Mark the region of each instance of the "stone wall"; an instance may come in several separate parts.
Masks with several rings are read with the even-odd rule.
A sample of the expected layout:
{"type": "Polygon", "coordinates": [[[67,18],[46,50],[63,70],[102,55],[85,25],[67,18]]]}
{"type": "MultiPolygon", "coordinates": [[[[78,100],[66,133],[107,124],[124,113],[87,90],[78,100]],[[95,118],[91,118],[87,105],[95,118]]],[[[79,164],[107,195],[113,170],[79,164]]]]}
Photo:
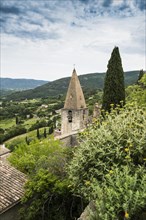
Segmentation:
{"type": "Polygon", "coordinates": [[[69,115],[68,114],[69,110],[65,109],[62,109],[61,118],[61,132],[63,135],[68,134],[72,134],[70,133],[78,131],[80,130],[84,128],[85,128],[86,124],[87,124],[88,116],[88,109],[71,110],[72,116],[72,120],[73,121],[69,122],[68,117],[69,115]]]}
{"type": "Polygon", "coordinates": [[[78,132],[73,132],[70,134],[57,136],[54,138],[60,140],[63,144],[64,146],[71,147],[78,145],[78,139],[77,141],[78,137],[78,132]]]}

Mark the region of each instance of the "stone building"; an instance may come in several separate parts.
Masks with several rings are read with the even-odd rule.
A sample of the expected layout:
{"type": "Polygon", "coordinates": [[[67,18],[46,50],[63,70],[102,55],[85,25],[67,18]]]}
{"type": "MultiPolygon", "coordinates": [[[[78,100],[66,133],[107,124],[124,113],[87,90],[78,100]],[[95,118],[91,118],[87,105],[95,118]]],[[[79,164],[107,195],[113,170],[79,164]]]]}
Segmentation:
{"type": "Polygon", "coordinates": [[[86,106],[85,100],[81,86],[75,69],[74,68],[72,75],[68,89],[65,102],[64,107],[61,112],[61,134],[64,135],[71,134],[74,132],[80,131],[80,130],[84,129],[87,123],[88,115],[88,110],[86,106]]]}
{"type": "Polygon", "coordinates": [[[65,146],[73,146],[78,144],[77,140],[78,132],[82,130],[86,127],[88,120],[88,109],[86,106],[84,95],[75,69],[74,68],[72,75],[69,85],[65,101],[64,107],[61,111],[61,130],[57,131],[57,129],[54,134],[55,135],[55,139],[59,139],[63,142],[65,146]]]}
{"type": "Polygon", "coordinates": [[[8,149],[1,145],[0,148],[0,219],[3,220],[19,220],[19,210],[21,206],[20,203],[22,195],[23,197],[24,192],[24,188],[23,188],[26,181],[26,176],[21,172],[16,169],[10,165],[6,159],[10,154],[10,152],[8,149]]]}

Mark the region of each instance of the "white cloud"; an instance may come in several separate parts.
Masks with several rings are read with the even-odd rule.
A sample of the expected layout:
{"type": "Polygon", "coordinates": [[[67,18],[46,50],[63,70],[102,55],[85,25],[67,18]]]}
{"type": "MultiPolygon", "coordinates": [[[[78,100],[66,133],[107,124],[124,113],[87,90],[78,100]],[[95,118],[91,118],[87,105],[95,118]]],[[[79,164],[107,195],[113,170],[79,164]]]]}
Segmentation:
{"type": "MultiPolygon", "coordinates": [[[[13,11],[13,13],[8,13],[6,22],[3,22],[3,28],[1,54],[1,71],[3,77],[24,78],[31,78],[51,80],[71,75],[74,62],[79,74],[93,72],[102,72],[106,71],[108,61],[111,53],[114,46],[119,46],[123,63],[124,70],[146,69],[145,62],[145,16],[144,18],[145,13],[129,1],[128,2],[128,8],[124,3],[124,1],[120,1],[118,5],[115,0],[109,7],[103,8],[100,1],[95,1],[96,4],[91,4],[90,0],[86,3],[83,3],[80,0],[76,1],[51,1],[51,3],[44,1],[39,2],[29,1],[28,4],[24,4],[24,1],[19,1],[18,8],[7,8],[7,11],[13,11]]],[[[6,20],[6,13],[4,17],[6,20]]]]}

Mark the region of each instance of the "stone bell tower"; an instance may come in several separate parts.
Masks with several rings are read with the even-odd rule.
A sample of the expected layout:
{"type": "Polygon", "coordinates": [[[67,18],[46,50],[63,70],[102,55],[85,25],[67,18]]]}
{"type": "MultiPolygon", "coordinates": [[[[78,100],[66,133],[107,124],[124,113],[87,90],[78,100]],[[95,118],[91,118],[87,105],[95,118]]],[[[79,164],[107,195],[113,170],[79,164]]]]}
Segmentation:
{"type": "Polygon", "coordinates": [[[72,75],[68,89],[64,106],[61,113],[61,133],[62,135],[66,134],[70,134],[76,131],[78,131],[86,127],[88,116],[88,110],[86,106],[85,100],[81,86],[75,69],[74,68],[72,75]]]}

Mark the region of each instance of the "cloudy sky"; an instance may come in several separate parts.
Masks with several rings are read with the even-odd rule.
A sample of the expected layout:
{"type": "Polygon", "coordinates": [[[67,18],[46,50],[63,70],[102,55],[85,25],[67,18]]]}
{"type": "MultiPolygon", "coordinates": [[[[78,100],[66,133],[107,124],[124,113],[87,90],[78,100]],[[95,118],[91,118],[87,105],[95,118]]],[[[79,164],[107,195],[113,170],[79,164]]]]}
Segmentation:
{"type": "Polygon", "coordinates": [[[146,0],[0,0],[1,43],[1,76],[15,78],[29,78],[49,80],[51,81],[60,78],[71,75],[74,64],[79,75],[94,72],[105,72],[107,69],[107,64],[114,46],[118,46],[121,54],[124,71],[133,70],[146,69],[146,0]]]}

